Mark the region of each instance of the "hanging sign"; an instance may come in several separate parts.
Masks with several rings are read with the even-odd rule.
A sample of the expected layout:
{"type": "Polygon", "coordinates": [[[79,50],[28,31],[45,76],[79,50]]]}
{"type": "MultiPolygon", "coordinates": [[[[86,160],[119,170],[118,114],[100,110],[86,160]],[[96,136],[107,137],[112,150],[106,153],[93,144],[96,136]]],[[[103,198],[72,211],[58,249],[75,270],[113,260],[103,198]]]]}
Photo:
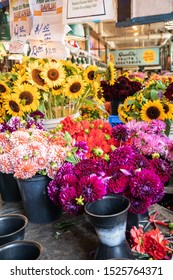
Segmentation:
{"type": "Polygon", "coordinates": [[[61,42],[46,42],[34,40],[31,40],[29,41],[30,45],[30,52],[29,56],[31,57],[38,58],[47,58],[62,59],[66,59],[67,55],[67,52],[63,43],[61,42]]]}
{"type": "Polygon", "coordinates": [[[67,52],[64,43],[64,38],[66,34],[66,25],[62,21],[62,0],[30,0],[31,11],[33,18],[33,26],[29,37],[30,51],[30,56],[38,58],[46,58],[67,59],[67,52]]]}
{"type": "Polygon", "coordinates": [[[153,0],[155,1],[147,0],[132,0],[131,3],[132,10],[131,14],[131,18],[136,18],[150,16],[163,15],[169,13],[171,13],[173,10],[173,1],[171,0],[153,0]]]}
{"type": "Polygon", "coordinates": [[[63,21],[68,24],[73,23],[83,22],[87,22],[95,20],[115,20],[116,18],[116,8],[113,0],[72,0],[64,0],[63,3],[63,21]]]}
{"type": "Polygon", "coordinates": [[[30,0],[30,4],[31,10],[33,17],[33,26],[29,39],[35,40],[52,41],[60,41],[64,38],[65,34],[66,27],[65,26],[62,22],[62,1],[60,0],[30,0]]]}
{"type": "MultiPolygon", "coordinates": [[[[123,50],[111,51],[110,53],[110,57],[111,57],[113,62],[114,62],[115,67],[134,66],[138,66],[155,65],[159,65],[159,48],[143,48],[141,49],[133,49],[123,50]]],[[[105,52],[103,52],[102,54],[102,58],[103,60],[105,56],[105,52]]]]}
{"type": "Polygon", "coordinates": [[[11,25],[10,23],[11,37],[11,41],[9,51],[11,53],[23,53],[23,48],[28,38],[32,25],[31,13],[29,5],[29,0],[11,0],[10,3],[10,17],[11,25]]]}

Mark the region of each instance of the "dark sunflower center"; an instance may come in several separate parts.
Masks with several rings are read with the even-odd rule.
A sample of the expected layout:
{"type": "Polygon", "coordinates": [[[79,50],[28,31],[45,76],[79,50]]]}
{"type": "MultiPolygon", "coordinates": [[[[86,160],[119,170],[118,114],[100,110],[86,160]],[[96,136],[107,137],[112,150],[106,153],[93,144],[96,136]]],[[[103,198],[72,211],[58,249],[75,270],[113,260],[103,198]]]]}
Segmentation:
{"type": "Polygon", "coordinates": [[[101,99],[102,97],[102,92],[100,91],[98,91],[97,95],[98,99],[101,99]]]}
{"type": "Polygon", "coordinates": [[[160,111],[157,107],[153,106],[152,106],[148,108],[146,112],[147,116],[151,119],[157,119],[160,115],[160,111]]]}
{"type": "Polygon", "coordinates": [[[94,71],[90,71],[88,74],[88,78],[89,80],[93,80],[94,78],[94,74],[95,72],[94,71]]]}
{"type": "Polygon", "coordinates": [[[9,102],[9,106],[11,109],[12,110],[17,113],[20,111],[19,105],[14,101],[12,100],[10,101],[9,102]]]}
{"type": "Polygon", "coordinates": [[[70,87],[70,90],[73,94],[74,93],[78,92],[81,88],[81,84],[78,82],[73,83],[70,87]]]}
{"type": "Polygon", "coordinates": [[[0,84],[0,92],[4,93],[5,91],[6,93],[6,89],[4,85],[0,84]]]}
{"type": "Polygon", "coordinates": [[[169,106],[166,104],[164,104],[163,108],[165,113],[168,113],[169,111],[169,106]]]}
{"type": "Polygon", "coordinates": [[[55,69],[50,69],[47,74],[47,76],[50,80],[55,81],[59,78],[59,72],[55,69]]]}
{"type": "Polygon", "coordinates": [[[32,104],[33,100],[33,96],[32,93],[31,93],[28,91],[24,91],[20,93],[19,97],[21,100],[25,100],[25,105],[29,105],[32,104]]]}
{"type": "Polygon", "coordinates": [[[32,70],[32,78],[33,80],[37,85],[44,86],[44,81],[40,76],[41,71],[37,69],[33,69],[35,70],[32,70]]]}
{"type": "Polygon", "coordinates": [[[60,86],[54,86],[53,88],[54,90],[58,90],[62,87],[60,86]]]}

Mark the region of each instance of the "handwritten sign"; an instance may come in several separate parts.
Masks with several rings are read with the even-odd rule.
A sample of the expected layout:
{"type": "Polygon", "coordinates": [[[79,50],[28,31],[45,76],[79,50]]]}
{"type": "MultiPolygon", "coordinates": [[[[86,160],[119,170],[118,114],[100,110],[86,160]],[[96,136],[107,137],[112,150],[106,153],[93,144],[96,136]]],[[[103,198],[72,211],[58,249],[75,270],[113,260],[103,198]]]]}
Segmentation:
{"type": "Polygon", "coordinates": [[[13,40],[15,39],[11,40],[9,48],[9,53],[18,54],[23,54],[25,43],[25,41],[19,40],[13,40]]]}
{"type": "Polygon", "coordinates": [[[29,0],[11,0],[10,2],[9,0],[10,8],[10,22],[11,38],[12,36],[9,52],[12,53],[23,53],[23,46],[25,45],[31,30],[32,21],[30,8],[29,4],[29,0]]]}
{"type": "Polygon", "coordinates": [[[40,16],[45,15],[47,14],[51,16],[54,15],[58,14],[62,14],[62,9],[63,3],[62,5],[63,0],[30,0],[30,5],[33,16],[40,16]]]}
{"type": "Polygon", "coordinates": [[[76,0],[70,1],[72,0],[64,0],[63,3],[63,22],[68,23],[66,24],[81,22],[87,22],[95,20],[112,20],[117,18],[116,12],[116,8],[114,6],[114,1],[112,0],[88,0],[82,1],[76,0]]]}
{"type": "Polygon", "coordinates": [[[30,48],[30,55],[31,57],[40,58],[47,58],[62,59],[66,59],[67,57],[67,52],[65,47],[63,43],[61,42],[48,42],[33,40],[29,40],[30,48]]]}
{"type": "Polygon", "coordinates": [[[53,15],[51,16],[45,16],[35,17],[33,21],[33,27],[30,34],[29,39],[34,40],[53,41],[61,41],[64,37],[66,33],[65,32],[66,28],[64,24],[63,25],[61,20],[58,20],[58,16],[53,15]]]}

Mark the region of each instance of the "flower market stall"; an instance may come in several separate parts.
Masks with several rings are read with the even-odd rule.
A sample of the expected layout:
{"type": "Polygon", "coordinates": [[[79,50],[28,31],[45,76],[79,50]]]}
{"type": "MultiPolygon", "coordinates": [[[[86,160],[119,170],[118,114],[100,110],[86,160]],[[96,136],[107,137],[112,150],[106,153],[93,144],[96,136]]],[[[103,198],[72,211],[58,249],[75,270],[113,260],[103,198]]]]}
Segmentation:
{"type": "MultiPolygon", "coordinates": [[[[4,75],[4,80],[0,81],[1,94],[0,145],[0,173],[9,174],[17,181],[21,196],[21,201],[10,205],[2,201],[2,213],[10,211],[25,213],[29,221],[29,228],[26,237],[36,239],[42,236],[41,242],[47,248],[43,258],[60,259],[85,259],[96,258],[92,253],[96,248],[97,237],[87,219],[86,214],[86,204],[100,202],[106,197],[121,197],[128,201],[127,214],[124,218],[123,235],[134,258],[172,259],[172,225],[173,221],[172,212],[157,204],[164,198],[166,185],[172,188],[170,182],[172,173],[173,153],[173,142],[169,136],[170,123],[173,119],[172,108],[172,99],[169,89],[172,84],[170,79],[151,81],[145,85],[131,77],[119,77],[112,63],[102,70],[95,65],[89,65],[85,68],[75,65],[69,61],[45,59],[33,59],[26,57],[20,65],[15,65],[9,75],[4,75]],[[112,126],[107,119],[109,115],[104,106],[107,88],[109,93],[123,103],[118,106],[118,114],[123,123],[112,126]],[[43,191],[39,192],[38,181],[34,181],[32,189],[29,181],[36,177],[47,178],[43,191]],[[51,129],[46,129],[45,120],[58,119],[58,123],[51,129]],[[42,211],[40,202],[33,197],[36,190],[39,199],[49,201],[42,211]],[[71,253],[72,244],[74,237],[80,252],[78,256],[76,250],[71,253]],[[150,221],[150,227],[145,231],[145,227],[140,227],[145,220],[150,221]],[[156,252],[151,249],[147,246],[148,242],[155,244],[156,252]],[[50,219],[46,219],[47,214],[51,208],[53,215],[50,219]],[[27,183],[27,190],[30,194],[23,193],[25,180],[27,183]],[[90,246],[86,248],[83,243],[88,237],[90,246]],[[149,214],[153,210],[159,212],[157,217],[149,214]],[[142,238],[144,246],[139,248],[140,239],[135,236],[142,238]],[[136,224],[128,222],[136,217],[136,224]],[[55,243],[59,245],[61,249],[50,249],[56,247],[55,243]],[[41,232],[45,227],[47,231],[43,235],[41,232]],[[163,218],[169,220],[166,225],[163,218]],[[44,192],[44,198],[39,194],[44,192]],[[60,251],[66,249],[62,255],[60,251]],[[25,203],[29,204],[29,210],[25,203]],[[79,112],[78,116],[74,115],[79,112]]],[[[113,253],[111,257],[118,258],[113,253]]],[[[106,254],[102,259],[108,259],[106,254]]],[[[120,214],[117,209],[116,215],[120,214]]]]}

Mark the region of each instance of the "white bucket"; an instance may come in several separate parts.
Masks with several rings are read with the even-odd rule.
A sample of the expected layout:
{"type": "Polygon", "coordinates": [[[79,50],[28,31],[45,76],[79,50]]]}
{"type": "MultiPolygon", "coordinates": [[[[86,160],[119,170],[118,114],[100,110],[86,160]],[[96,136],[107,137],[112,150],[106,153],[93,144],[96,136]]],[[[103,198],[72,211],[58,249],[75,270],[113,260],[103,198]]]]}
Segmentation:
{"type": "MultiPolygon", "coordinates": [[[[62,117],[53,119],[47,119],[43,121],[43,125],[45,129],[49,131],[49,130],[53,129],[63,120],[67,117],[66,115],[66,117],[62,117]]],[[[80,113],[78,112],[72,115],[69,115],[73,118],[76,118],[80,116],[80,113]]]]}

